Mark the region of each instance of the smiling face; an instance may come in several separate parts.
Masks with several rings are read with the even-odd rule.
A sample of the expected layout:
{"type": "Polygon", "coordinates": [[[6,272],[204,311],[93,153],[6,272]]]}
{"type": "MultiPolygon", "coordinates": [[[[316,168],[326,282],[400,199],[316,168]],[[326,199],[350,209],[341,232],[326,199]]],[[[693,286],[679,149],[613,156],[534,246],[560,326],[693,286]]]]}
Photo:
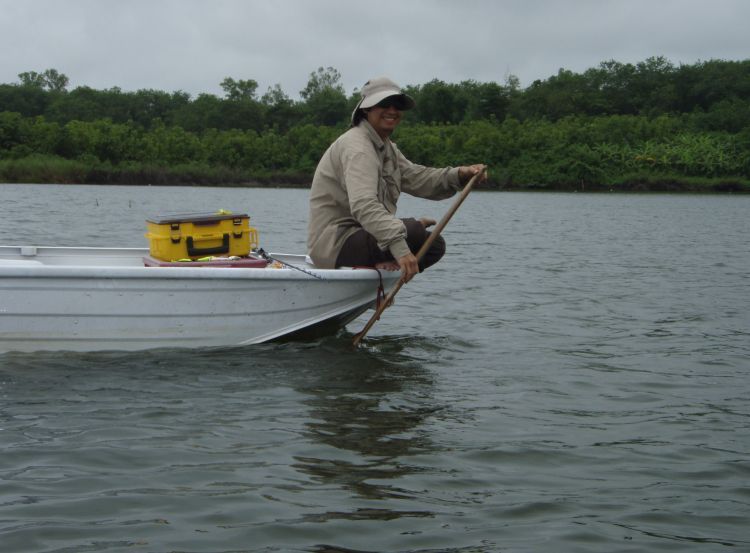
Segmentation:
{"type": "Polygon", "coordinates": [[[391,135],[400,122],[402,115],[399,102],[390,100],[392,98],[387,98],[366,111],[367,119],[371,126],[373,127],[380,137],[384,139],[391,135]]]}

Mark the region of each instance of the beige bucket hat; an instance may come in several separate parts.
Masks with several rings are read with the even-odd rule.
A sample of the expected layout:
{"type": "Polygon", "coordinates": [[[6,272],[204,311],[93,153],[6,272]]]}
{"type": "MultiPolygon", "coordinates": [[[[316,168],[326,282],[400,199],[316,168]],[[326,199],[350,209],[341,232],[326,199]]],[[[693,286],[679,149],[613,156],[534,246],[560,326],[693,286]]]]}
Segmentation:
{"type": "Polygon", "coordinates": [[[393,96],[399,96],[401,100],[400,110],[409,110],[415,108],[415,102],[409,95],[405,94],[395,82],[385,77],[379,77],[367,81],[361,90],[361,98],[354,110],[352,114],[352,121],[355,125],[357,121],[356,117],[359,110],[369,108],[374,106],[386,98],[393,96]]]}

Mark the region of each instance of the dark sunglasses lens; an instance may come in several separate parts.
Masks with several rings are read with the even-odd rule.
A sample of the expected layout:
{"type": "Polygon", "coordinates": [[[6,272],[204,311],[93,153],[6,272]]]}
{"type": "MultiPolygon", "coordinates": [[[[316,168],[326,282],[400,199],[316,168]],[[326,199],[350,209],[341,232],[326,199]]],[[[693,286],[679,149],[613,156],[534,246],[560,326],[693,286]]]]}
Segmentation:
{"type": "Polygon", "coordinates": [[[377,104],[378,107],[385,108],[395,107],[396,109],[403,110],[403,103],[401,99],[397,97],[390,97],[383,100],[377,104]]]}

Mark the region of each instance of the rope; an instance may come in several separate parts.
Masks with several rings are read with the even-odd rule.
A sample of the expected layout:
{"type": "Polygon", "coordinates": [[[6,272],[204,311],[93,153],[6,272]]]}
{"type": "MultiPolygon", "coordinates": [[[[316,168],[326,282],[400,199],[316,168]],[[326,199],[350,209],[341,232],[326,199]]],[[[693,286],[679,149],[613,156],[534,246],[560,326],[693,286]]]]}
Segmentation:
{"type": "Polygon", "coordinates": [[[385,299],[385,293],[383,281],[383,277],[380,269],[372,266],[354,266],[353,269],[367,269],[374,270],[377,272],[379,279],[379,283],[376,292],[376,309],[379,309],[382,303],[385,299]]]}
{"type": "MultiPolygon", "coordinates": [[[[320,280],[325,280],[324,278],[311,272],[296,266],[284,262],[273,257],[266,252],[261,247],[253,251],[268,262],[276,262],[282,265],[299,271],[320,280]]],[[[375,270],[378,275],[378,284],[376,292],[376,308],[379,309],[385,299],[385,293],[382,274],[380,269],[370,266],[356,266],[352,269],[366,269],[375,270]]]]}

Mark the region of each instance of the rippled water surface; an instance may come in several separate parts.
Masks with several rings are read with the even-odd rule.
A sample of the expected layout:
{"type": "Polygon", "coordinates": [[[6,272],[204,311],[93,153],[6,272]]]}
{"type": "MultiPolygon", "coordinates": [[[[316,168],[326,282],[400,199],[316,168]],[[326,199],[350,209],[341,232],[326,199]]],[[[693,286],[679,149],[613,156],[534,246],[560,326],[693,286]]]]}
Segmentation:
{"type": "MultiPolygon", "coordinates": [[[[0,552],[346,552],[537,552],[750,551],[750,197],[715,196],[538,194],[473,192],[445,231],[450,251],[442,262],[405,287],[357,351],[349,343],[368,318],[364,316],[338,335],[318,340],[216,350],[157,350],[140,353],[54,354],[0,354],[0,552]]],[[[157,213],[225,209],[248,212],[268,251],[303,252],[307,212],[305,190],[0,185],[3,244],[144,246],[144,218],[157,213]]],[[[441,216],[451,203],[402,199],[402,214],[441,216]]]]}

